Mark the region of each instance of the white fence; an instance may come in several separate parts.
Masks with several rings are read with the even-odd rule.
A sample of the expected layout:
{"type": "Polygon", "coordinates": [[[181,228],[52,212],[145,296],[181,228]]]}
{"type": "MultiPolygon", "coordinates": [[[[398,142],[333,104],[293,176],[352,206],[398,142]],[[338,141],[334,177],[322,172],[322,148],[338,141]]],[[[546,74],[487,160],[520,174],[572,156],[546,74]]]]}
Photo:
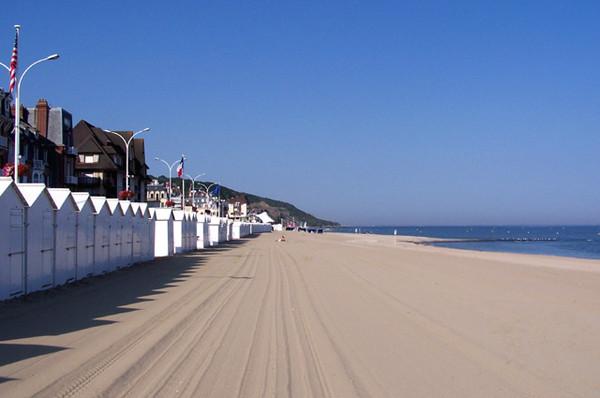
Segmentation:
{"type": "Polygon", "coordinates": [[[254,233],[271,232],[270,224],[250,224],[166,208],[148,208],[145,203],[134,203],[101,197],[93,197],[86,193],[72,192],[66,189],[48,189],[42,184],[14,184],[10,177],[0,177],[0,223],[6,227],[0,228],[0,301],[79,280],[86,277],[110,272],[136,263],[213,246],[232,239],[239,239],[254,233]]]}

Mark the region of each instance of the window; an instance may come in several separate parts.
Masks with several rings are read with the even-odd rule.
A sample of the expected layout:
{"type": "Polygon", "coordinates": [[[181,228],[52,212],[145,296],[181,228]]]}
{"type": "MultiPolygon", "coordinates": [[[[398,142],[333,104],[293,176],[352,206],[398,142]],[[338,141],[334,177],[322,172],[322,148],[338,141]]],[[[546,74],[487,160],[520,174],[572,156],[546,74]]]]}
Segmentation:
{"type": "Polygon", "coordinates": [[[86,155],[80,154],[79,157],[79,162],[82,163],[97,163],[99,160],[99,155],[86,155]]]}

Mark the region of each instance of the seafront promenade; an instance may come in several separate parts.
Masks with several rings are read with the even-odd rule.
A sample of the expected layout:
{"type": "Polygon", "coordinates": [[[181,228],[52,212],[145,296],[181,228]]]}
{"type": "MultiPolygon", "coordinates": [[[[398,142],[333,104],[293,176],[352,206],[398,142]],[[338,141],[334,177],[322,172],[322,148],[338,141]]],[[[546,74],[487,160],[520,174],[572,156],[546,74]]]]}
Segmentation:
{"type": "Polygon", "coordinates": [[[591,260],[466,251],[417,245],[392,236],[329,234],[320,235],[285,231],[285,243],[277,233],[252,236],[201,251],[160,258],[55,290],[42,292],[3,304],[0,313],[0,396],[221,397],[532,397],[600,396],[600,348],[600,260],[591,260]]]}

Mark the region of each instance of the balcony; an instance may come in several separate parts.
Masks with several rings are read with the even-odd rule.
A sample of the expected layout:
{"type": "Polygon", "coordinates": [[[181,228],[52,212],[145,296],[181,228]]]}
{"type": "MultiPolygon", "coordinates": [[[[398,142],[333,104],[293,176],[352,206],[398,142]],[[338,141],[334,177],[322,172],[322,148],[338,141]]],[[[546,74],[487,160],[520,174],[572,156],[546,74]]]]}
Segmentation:
{"type": "Polygon", "coordinates": [[[4,136],[0,136],[0,147],[3,148],[8,148],[8,138],[4,136]]]}
{"type": "Polygon", "coordinates": [[[44,170],[46,166],[46,162],[42,160],[38,160],[36,159],[32,161],[33,165],[33,170],[38,171],[42,171],[44,170]]]}
{"type": "Polygon", "coordinates": [[[76,156],[78,155],[78,151],[76,147],[70,146],[69,147],[65,147],[65,154],[68,155],[76,156]]]}
{"type": "Polygon", "coordinates": [[[78,185],[78,177],[76,176],[66,176],[65,181],[66,184],[71,185],[78,185]]]}
{"type": "Polygon", "coordinates": [[[101,181],[101,179],[97,177],[81,176],[78,177],[78,185],[95,186],[99,185],[101,181]]]}

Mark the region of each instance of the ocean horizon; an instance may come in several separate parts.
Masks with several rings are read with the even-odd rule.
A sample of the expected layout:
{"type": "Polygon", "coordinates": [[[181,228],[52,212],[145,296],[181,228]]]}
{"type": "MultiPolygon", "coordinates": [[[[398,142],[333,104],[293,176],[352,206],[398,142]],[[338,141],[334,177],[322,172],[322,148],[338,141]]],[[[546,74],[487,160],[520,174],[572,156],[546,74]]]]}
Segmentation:
{"type": "Polygon", "coordinates": [[[447,241],[425,243],[435,246],[469,250],[545,255],[593,259],[600,259],[600,225],[550,225],[546,226],[532,225],[488,225],[466,226],[352,226],[333,228],[329,229],[330,232],[341,233],[413,236],[446,239],[447,241]]]}

